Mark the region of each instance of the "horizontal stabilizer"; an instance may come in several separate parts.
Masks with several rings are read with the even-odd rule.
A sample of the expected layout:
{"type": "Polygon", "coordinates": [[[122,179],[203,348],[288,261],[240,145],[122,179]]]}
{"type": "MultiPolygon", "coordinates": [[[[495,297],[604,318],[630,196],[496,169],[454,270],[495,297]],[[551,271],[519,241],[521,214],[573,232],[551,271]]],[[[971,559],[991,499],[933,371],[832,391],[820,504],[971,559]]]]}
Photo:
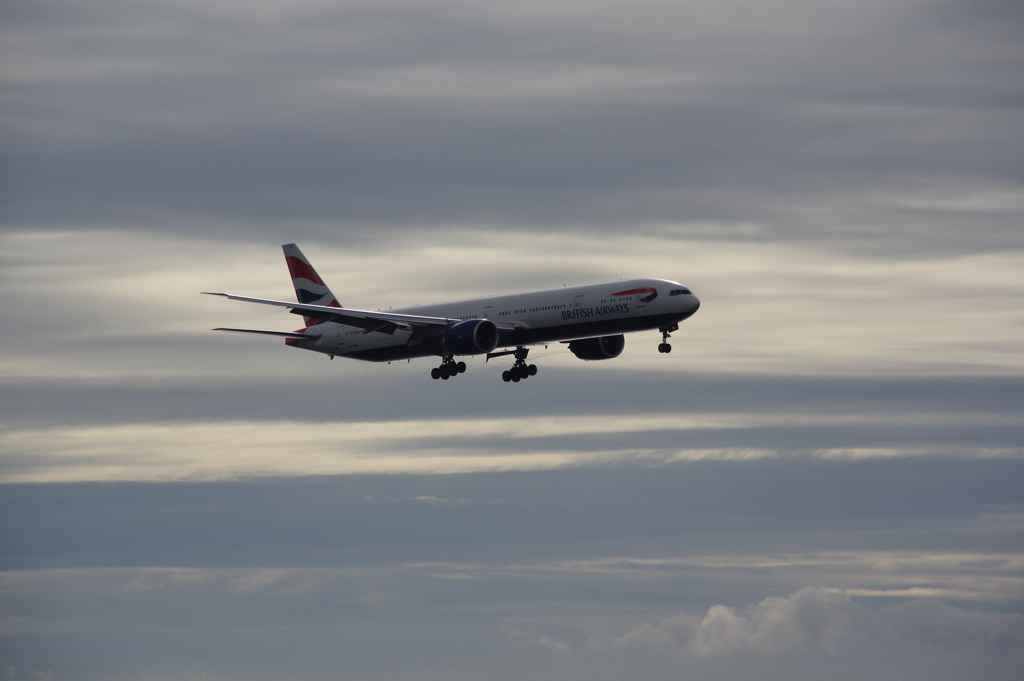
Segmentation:
{"type": "Polygon", "coordinates": [[[267,335],[302,340],[314,340],[319,338],[320,334],[307,334],[292,332],[285,332],[265,330],[237,329],[238,328],[215,328],[214,331],[223,331],[243,333],[267,335]]]}

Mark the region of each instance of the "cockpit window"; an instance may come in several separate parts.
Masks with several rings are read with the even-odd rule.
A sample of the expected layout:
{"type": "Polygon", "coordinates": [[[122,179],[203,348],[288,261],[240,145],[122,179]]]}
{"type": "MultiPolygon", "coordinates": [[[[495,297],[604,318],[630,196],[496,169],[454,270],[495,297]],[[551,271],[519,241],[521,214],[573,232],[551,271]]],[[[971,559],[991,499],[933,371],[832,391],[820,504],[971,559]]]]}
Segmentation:
{"type": "Polygon", "coordinates": [[[691,295],[690,289],[685,288],[679,289],[671,290],[669,296],[685,295],[691,295]]]}

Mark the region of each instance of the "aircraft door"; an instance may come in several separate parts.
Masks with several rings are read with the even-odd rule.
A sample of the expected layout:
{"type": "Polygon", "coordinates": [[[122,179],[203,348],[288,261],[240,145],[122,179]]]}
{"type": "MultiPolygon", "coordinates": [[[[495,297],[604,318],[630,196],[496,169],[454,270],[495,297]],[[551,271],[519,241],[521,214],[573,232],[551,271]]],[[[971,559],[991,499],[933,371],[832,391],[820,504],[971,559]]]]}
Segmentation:
{"type": "Polygon", "coordinates": [[[646,315],[647,311],[646,304],[646,300],[649,295],[649,289],[640,289],[637,294],[635,302],[635,310],[638,315],[646,315]]]}
{"type": "Polygon", "coordinates": [[[488,321],[491,317],[493,306],[487,306],[484,310],[482,316],[484,319],[488,319],[488,321]]]}
{"type": "Polygon", "coordinates": [[[575,297],[573,305],[573,309],[578,309],[582,308],[584,297],[584,295],[579,295],[575,297]]]}

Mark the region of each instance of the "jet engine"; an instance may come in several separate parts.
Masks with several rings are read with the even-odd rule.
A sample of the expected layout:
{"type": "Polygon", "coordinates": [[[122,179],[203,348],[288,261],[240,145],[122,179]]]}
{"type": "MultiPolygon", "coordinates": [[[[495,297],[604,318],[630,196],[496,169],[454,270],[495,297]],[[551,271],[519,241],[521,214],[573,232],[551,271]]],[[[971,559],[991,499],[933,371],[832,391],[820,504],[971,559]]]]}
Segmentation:
{"type": "Polygon", "coordinates": [[[578,358],[584,360],[603,360],[617,357],[623,352],[625,340],[623,335],[619,335],[591,338],[569,342],[569,349],[578,358]]]}
{"type": "Polygon", "coordinates": [[[499,338],[497,329],[493,322],[485,319],[473,319],[460,322],[448,328],[443,337],[444,348],[447,353],[453,355],[471,355],[487,353],[493,350],[497,345],[499,338]]]}

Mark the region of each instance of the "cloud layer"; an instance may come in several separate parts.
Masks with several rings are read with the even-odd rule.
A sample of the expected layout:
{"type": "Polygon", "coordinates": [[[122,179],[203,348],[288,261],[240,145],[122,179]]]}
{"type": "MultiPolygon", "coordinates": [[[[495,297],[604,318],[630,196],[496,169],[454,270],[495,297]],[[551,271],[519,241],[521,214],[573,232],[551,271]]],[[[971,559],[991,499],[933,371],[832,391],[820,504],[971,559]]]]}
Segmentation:
{"type": "Polygon", "coordinates": [[[204,234],[213,220],[235,235],[276,235],[282,226],[321,238],[343,232],[358,240],[390,241],[382,227],[429,226],[436,235],[456,223],[499,231],[516,224],[543,230],[574,225],[601,236],[632,225],[691,219],[759,224],[768,238],[811,240],[876,252],[935,250],[977,252],[1019,246],[1020,170],[1014,132],[1020,125],[1019,91],[1012,76],[1020,71],[1019,14],[1009,4],[911,3],[789,3],[767,10],[755,2],[601,5],[526,3],[509,10],[463,3],[292,3],[288,7],[146,3],[140,6],[110,0],[85,9],[57,1],[16,8],[4,31],[7,95],[4,214],[8,226],[142,226],[204,234]]]}
{"type": "Polygon", "coordinates": [[[0,287],[0,391],[0,666],[10,679],[467,679],[706,680],[1019,679],[1021,662],[1021,554],[1024,333],[1023,11],[1005,0],[630,2],[321,1],[282,3],[44,0],[6,3],[0,23],[0,287]],[[197,295],[205,289],[291,299],[279,246],[298,241],[345,304],[373,309],[649,275],[682,281],[702,298],[702,310],[675,334],[672,356],[656,354],[657,333],[632,335],[616,361],[582,364],[559,345],[530,351],[540,376],[514,388],[499,382],[503,361],[474,361],[458,381],[430,381],[427,361],[388,365],[333,361],[262,339],[216,336],[214,326],[292,330],[291,315],[197,295]]]}

